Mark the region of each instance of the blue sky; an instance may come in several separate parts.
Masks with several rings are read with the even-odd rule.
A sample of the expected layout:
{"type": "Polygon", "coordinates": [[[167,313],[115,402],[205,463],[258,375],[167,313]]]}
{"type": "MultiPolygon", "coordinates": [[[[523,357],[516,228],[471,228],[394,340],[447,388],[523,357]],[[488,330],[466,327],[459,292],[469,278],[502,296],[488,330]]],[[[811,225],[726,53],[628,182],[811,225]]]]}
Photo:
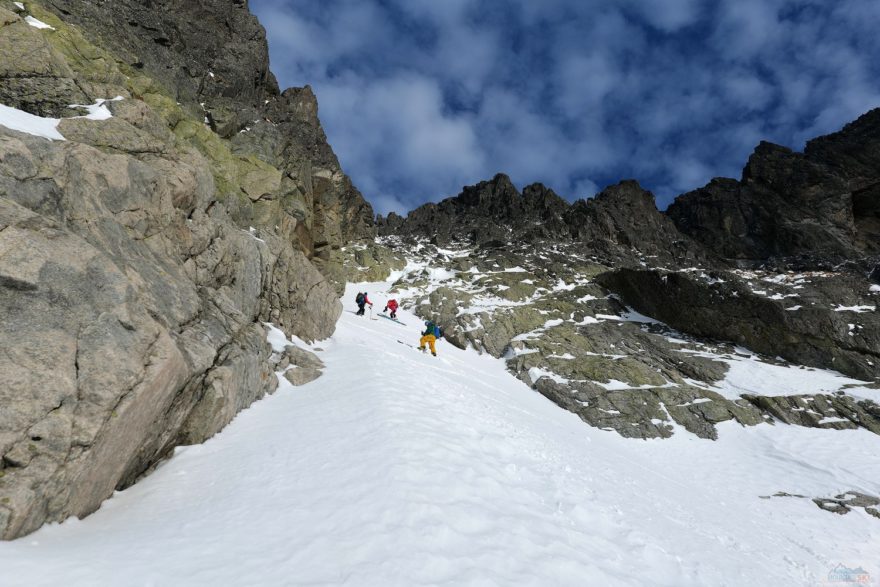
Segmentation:
{"type": "Polygon", "coordinates": [[[538,180],[570,200],[593,195],[607,185],[631,177],[655,193],[662,208],[676,195],[703,185],[713,176],[737,176],[752,150],[762,138],[801,150],[806,139],[836,130],[880,102],[880,2],[873,0],[387,0],[250,0],[250,6],[267,29],[273,70],[283,87],[311,84],[317,94],[322,124],[345,170],[379,213],[404,212],[422,203],[457,194],[461,188],[505,171],[519,187],[538,180]]]}

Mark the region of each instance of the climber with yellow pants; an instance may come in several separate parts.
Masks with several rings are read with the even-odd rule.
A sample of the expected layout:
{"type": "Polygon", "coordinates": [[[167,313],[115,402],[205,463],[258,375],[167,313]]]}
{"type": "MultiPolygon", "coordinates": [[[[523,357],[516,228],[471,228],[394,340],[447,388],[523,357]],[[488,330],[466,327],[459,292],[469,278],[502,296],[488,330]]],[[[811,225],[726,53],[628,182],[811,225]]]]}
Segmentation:
{"type": "Polygon", "coordinates": [[[430,349],[433,356],[436,356],[436,351],[435,344],[436,340],[442,337],[442,330],[439,326],[435,325],[433,321],[427,320],[425,323],[425,331],[421,333],[422,335],[418,349],[425,353],[426,343],[430,349]]]}

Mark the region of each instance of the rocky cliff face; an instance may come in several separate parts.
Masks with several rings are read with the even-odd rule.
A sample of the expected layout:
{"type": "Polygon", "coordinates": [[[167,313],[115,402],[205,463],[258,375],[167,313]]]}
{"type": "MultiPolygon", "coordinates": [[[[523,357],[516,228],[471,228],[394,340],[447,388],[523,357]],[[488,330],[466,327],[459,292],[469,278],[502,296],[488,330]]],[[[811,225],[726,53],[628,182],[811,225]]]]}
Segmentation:
{"type": "Polygon", "coordinates": [[[0,127],[0,280],[2,405],[0,418],[0,535],[7,540],[32,531],[43,523],[91,513],[112,491],[130,484],[179,444],[201,442],[226,425],[238,411],[275,388],[264,321],[308,340],[329,336],[339,314],[338,293],[343,284],[342,249],[348,242],[373,237],[372,211],[341,170],[320,126],[315,97],[308,87],[280,91],[269,70],[264,32],[243,2],[216,1],[100,2],[74,1],[17,4],[2,0],[0,6],[0,103],[40,116],[62,117],[56,129],[67,140],[52,140],[0,127]],[[119,96],[104,104],[105,116],[82,118],[82,105],[119,96]],[[50,27],[31,27],[23,17],[32,16],[50,27]]]}
{"type": "Polygon", "coordinates": [[[854,263],[866,268],[871,267],[878,252],[878,202],[880,178],[880,112],[874,109],[838,132],[809,141],[803,154],[769,143],[761,143],[751,156],[740,181],[719,178],[704,187],[679,197],[668,209],[668,214],[679,229],[725,257],[805,269],[828,268],[844,263],[854,263]]]}

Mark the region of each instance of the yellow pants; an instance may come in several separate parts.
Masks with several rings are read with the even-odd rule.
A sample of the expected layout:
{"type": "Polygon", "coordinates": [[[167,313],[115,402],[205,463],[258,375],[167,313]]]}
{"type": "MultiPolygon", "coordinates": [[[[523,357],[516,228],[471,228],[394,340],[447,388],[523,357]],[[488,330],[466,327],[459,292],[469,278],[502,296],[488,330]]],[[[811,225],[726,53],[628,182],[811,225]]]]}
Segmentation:
{"type": "Polygon", "coordinates": [[[424,351],[426,342],[430,349],[432,354],[436,356],[436,352],[435,345],[436,338],[433,334],[429,334],[424,336],[420,340],[420,344],[419,349],[424,351]]]}

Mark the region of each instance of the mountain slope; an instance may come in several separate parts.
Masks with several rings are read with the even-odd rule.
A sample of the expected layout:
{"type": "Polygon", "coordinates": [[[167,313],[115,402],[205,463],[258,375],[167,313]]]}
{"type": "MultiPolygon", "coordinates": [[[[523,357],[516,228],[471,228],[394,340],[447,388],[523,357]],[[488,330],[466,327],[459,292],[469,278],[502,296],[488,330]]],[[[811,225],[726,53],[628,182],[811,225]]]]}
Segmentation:
{"type": "MultiPolygon", "coordinates": [[[[342,301],[347,307],[332,338],[319,344],[326,375],[297,389],[282,380],[278,392],[241,413],[228,428],[202,445],[179,448],[173,458],[140,483],[115,496],[90,518],[43,528],[29,538],[0,545],[0,561],[10,585],[177,584],[197,585],[308,584],[411,585],[415,584],[644,585],[816,584],[838,563],[870,568],[880,543],[880,525],[860,507],[845,516],[831,516],[806,499],[791,497],[760,498],[779,492],[828,497],[845,491],[880,492],[880,437],[863,430],[819,430],[768,424],[746,429],[732,422],[721,424],[718,442],[705,442],[683,431],[666,441],[634,441],[587,426],[509,375],[501,361],[439,342],[438,357],[425,356],[397,341],[416,342],[419,319],[403,309],[399,317],[407,326],[353,315],[351,300],[360,287],[350,286],[342,301]]],[[[388,283],[364,285],[379,308],[388,283]]]]}

